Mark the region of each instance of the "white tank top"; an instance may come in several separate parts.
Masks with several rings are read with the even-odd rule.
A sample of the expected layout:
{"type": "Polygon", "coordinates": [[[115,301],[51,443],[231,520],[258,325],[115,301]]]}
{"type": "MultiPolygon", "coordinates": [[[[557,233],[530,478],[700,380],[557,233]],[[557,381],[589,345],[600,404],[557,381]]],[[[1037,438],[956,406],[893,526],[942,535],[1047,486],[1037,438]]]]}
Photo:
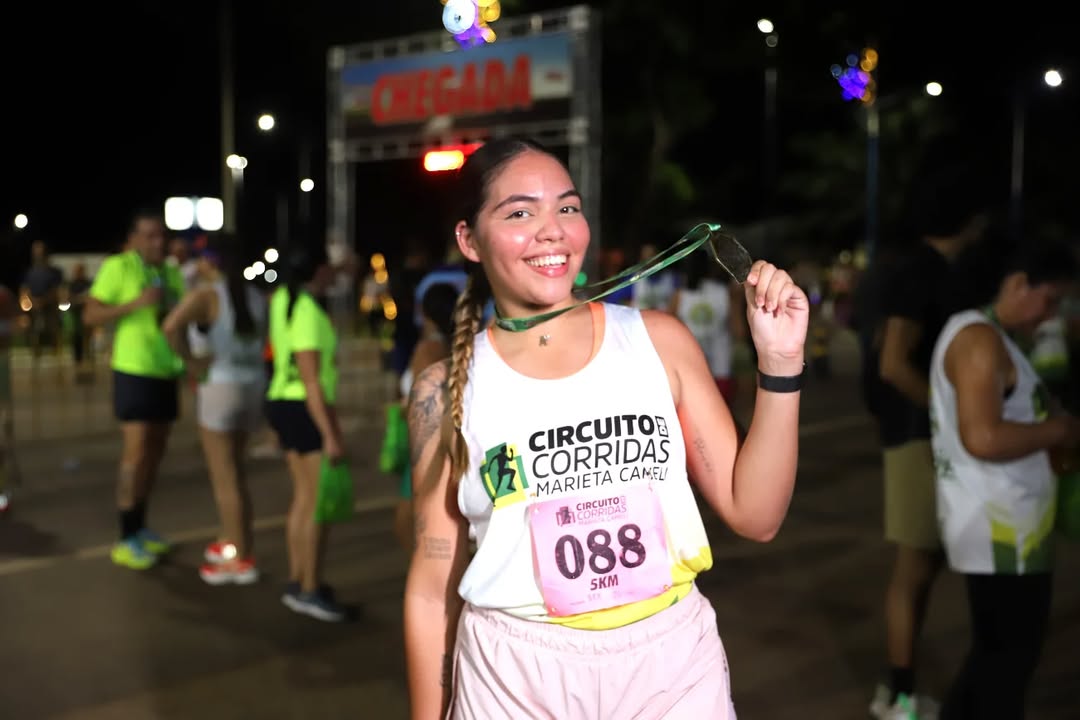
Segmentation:
{"type": "Polygon", "coordinates": [[[510,368],[497,353],[488,330],[475,336],[473,363],[464,396],[463,433],[469,447],[469,469],[459,483],[458,504],[477,540],[477,550],[458,588],[464,600],[476,606],[501,610],[518,617],[594,629],[618,627],[654,614],[687,595],[697,574],[712,566],[711,550],[687,475],[684,442],[667,375],[638,310],[623,306],[593,303],[595,354],[583,369],[568,377],[546,381],[527,377],[510,368]],[[550,582],[570,582],[562,594],[544,589],[550,582]],[[645,595],[611,605],[617,592],[645,595]],[[634,587],[646,573],[650,575],[649,592],[634,587]],[[642,520],[651,513],[654,522],[642,520]]]}
{"type": "Polygon", "coordinates": [[[730,306],[729,288],[726,284],[710,279],[704,279],[697,289],[684,288],[680,290],[677,315],[691,331],[697,339],[705,355],[714,378],[727,378],[731,376],[732,356],[732,341],[729,324],[730,306]]]}
{"type": "Polygon", "coordinates": [[[991,325],[1000,335],[1016,370],[1016,384],[1003,403],[1003,419],[1016,423],[1036,423],[1047,419],[1049,399],[1041,380],[1020,348],[981,311],[969,310],[952,315],[940,333],[932,356],[930,406],[932,441],[936,469],[937,511],[949,564],[956,572],[976,574],[1025,574],[1049,571],[1052,561],[1052,542],[1057,484],[1047,452],[1041,451],[1011,461],[986,461],[971,456],[960,439],[955,389],[945,374],[944,357],[948,346],[962,329],[976,323],[991,325]]]}
{"type": "Polygon", "coordinates": [[[263,352],[266,321],[266,304],[256,290],[249,286],[245,287],[247,303],[255,325],[255,334],[249,337],[238,337],[235,331],[235,313],[225,280],[212,283],[218,298],[217,318],[205,335],[192,326],[191,331],[200,336],[200,343],[213,359],[206,378],[207,383],[259,383],[265,381],[263,352]]]}
{"type": "Polygon", "coordinates": [[[639,309],[658,309],[667,311],[669,307],[671,298],[675,291],[677,283],[675,274],[671,271],[667,270],[645,278],[631,286],[632,306],[639,309]]]}
{"type": "Polygon", "coordinates": [[[1029,356],[1032,364],[1041,377],[1049,381],[1060,381],[1066,379],[1069,367],[1068,344],[1065,315],[1060,314],[1040,324],[1035,333],[1034,344],[1029,356]]]}

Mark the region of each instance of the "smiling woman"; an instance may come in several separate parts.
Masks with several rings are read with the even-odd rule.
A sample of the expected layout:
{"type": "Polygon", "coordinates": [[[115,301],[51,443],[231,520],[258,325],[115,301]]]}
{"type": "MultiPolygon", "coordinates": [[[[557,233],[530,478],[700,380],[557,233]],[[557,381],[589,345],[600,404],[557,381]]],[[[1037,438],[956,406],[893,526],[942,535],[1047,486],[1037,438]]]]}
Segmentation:
{"type": "Polygon", "coordinates": [[[748,315],[763,379],[749,432],[740,452],[733,422],[694,336],[672,315],[595,302],[579,306],[572,286],[590,244],[590,227],[579,194],[563,163],[534,142],[512,138],[492,141],[471,155],[455,179],[463,199],[454,228],[459,250],[469,262],[469,284],[457,303],[451,358],[423,371],[411,387],[409,417],[416,539],[405,595],[406,640],[413,718],[526,716],[583,717],[581,707],[595,708],[596,717],[734,717],[715,612],[696,588],[695,577],[712,566],[710,546],[690,483],[691,473],[702,495],[737,533],[763,542],[772,538],[784,521],[796,471],[799,387],[809,302],[785,272],[759,260],[746,277],[748,315]],[[481,328],[481,307],[492,296],[501,319],[559,312],[536,323],[481,328]],[[474,668],[499,667],[498,683],[474,668]],[[476,554],[469,560],[469,536],[477,538],[476,554]]]}

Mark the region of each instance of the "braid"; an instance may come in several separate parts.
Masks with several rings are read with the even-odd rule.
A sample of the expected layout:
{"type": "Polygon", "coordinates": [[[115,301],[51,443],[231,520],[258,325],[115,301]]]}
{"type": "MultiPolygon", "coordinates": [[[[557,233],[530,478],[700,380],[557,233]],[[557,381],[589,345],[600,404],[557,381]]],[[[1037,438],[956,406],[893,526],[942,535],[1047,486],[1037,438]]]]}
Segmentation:
{"type": "Polygon", "coordinates": [[[452,343],[451,366],[448,384],[454,433],[450,448],[452,478],[455,483],[468,470],[469,462],[467,443],[462,433],[464,393],[472,360],[475,336],[480,328],[483,306],[487,299],[487,285],[481,269],[477,266],[470,274],[465,290],[457,300],[454,313],[454,333],[452,343]]]}

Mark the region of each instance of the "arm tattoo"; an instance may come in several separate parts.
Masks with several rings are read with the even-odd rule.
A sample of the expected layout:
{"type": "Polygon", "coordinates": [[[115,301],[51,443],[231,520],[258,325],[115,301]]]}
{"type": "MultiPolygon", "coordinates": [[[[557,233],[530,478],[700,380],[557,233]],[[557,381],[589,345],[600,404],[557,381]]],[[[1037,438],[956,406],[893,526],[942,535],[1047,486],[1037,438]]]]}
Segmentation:
{"type": "Polygon", "coordinates": [[[708,472],[712,472],[712,467],[707,454],[705,443],[702,437],[699,434],[694,440],[693,444],[698,453],[705,468],[708,472]]]}
{"type": "Polygon", "coordinates": [[[414,382],[410,394],[408,410],[408,419],[411,453],[411,464],[416,465],[425,447],[432,437],[438,434],[442,425],[443,416],[448,406],[447,375],[447,363],[439,362],[423,371],[414,382]]]}
{"type": "Polygon", "coordinates": [[[452,559],[453,555],[453,543],[449,538],[439,537],[423,536],[418,539],[422,544],[424,557],[427,559],[448,561],[452,559]]]}

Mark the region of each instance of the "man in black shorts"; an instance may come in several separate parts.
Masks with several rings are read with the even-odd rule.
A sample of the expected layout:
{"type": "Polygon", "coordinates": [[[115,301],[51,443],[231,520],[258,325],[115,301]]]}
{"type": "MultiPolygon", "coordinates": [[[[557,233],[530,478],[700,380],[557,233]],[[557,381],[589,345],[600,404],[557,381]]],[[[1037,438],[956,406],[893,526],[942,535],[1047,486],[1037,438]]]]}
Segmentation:
{"type": "Polygon", "coordinates": [[[165,227],[160,216],[152,212],[137,212],[128,231],[126,250],[105,260],[90,289],[83,317],[88,326],[116,323],[112,360],[114,387],[114,410],[121,427],[123,442],[117,489],[120,537],[110,553],[114,564],[138,570],[150,568],[170,548],[165,540],[145,526],[147,503],[173,422],[178,418],[178,379],[184,370],[182,360],[171,350],[159,324],[185,291],[182,277],[176,268],[165,263],[165,227]]]}

